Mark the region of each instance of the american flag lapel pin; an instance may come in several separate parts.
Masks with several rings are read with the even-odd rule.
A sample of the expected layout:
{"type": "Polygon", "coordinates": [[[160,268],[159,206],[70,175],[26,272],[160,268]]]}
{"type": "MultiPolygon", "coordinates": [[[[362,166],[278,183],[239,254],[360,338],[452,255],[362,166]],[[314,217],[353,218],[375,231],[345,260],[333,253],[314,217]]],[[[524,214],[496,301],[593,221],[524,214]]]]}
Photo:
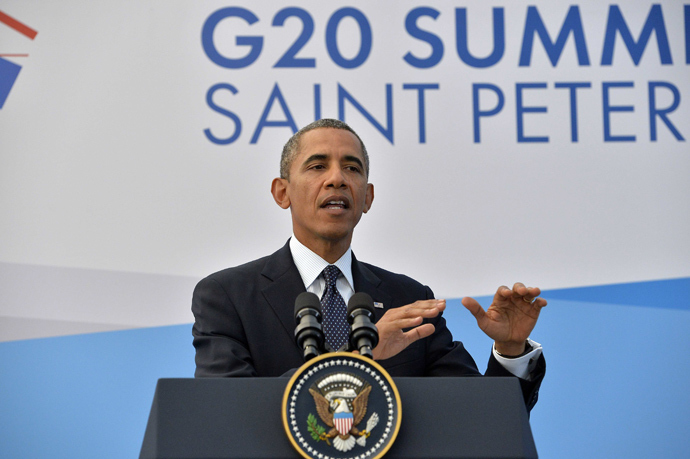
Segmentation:
{"type": "Polygon", "coordinates": [[[374,307],[376,308],[383,309],[384,307],[383,303],[378,302],[374,302],[374,307]]]}

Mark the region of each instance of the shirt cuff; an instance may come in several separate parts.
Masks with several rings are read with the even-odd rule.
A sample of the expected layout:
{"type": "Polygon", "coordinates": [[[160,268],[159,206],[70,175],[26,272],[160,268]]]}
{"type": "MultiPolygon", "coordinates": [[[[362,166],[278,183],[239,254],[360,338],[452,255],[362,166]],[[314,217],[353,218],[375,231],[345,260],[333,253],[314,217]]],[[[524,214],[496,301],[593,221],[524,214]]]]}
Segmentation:
{"type": "Polygon", "coordinates": [[[531,368],[541,355],[543,350],[541,344],[538,343],[528,338],[527,341],[532,348],[531,351],[523,356],[516,358],[507,358],[502,356],[496,351],[495,346],[492,346],[493,357],[507,370],[514,375],[520,378],[529,380],[529,375],[531,368]]]}

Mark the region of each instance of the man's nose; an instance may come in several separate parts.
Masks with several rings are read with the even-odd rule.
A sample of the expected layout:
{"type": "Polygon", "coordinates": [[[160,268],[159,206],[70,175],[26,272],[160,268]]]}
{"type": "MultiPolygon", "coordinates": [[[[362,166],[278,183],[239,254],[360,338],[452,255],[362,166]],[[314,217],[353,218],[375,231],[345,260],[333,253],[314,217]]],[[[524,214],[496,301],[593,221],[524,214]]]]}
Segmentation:
{"type": "Polygon", "coordinates": [[[329,169],[329,173],[328,178],[326,182],[326,186],[331,187],[339,188],[345,186],[346,182],[345,181],[345,177],[341,168],[339,167],[333,167],[329,169]]]}

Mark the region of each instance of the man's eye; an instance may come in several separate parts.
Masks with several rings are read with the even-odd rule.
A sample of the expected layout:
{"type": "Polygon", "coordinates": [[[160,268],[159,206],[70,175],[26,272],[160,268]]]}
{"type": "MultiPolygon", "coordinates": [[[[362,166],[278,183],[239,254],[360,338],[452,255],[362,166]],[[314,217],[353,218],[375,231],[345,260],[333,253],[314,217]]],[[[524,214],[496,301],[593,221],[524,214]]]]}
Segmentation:
{"type": "Polygon", "coordinates": [[[360,168],[357,166],[346,166],[346,169],[351,171],[354,172],[360,172],[360,168]]]}

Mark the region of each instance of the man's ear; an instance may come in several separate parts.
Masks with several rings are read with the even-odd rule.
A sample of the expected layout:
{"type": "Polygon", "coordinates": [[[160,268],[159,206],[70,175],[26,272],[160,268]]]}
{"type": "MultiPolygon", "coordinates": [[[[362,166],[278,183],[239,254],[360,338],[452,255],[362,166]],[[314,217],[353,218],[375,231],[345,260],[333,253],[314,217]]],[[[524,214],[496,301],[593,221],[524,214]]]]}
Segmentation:
{"type": "Polygon", "coordinates": [[[363,211],[365,213],[367,213],[371,207],[374,199],[374,188],[373,184],[369,183],[368,182],[367,187],[365,199],[365,205],[363,211]]]}
{"type": "Polygon", "coordinates": [[[290,201],[287,189],[288,184],[288,180],[280,178],[275,178],[272,182],[271,188],[271,192],[275,201],[281,208],[286,209],[290,208],[290,201]]]}

